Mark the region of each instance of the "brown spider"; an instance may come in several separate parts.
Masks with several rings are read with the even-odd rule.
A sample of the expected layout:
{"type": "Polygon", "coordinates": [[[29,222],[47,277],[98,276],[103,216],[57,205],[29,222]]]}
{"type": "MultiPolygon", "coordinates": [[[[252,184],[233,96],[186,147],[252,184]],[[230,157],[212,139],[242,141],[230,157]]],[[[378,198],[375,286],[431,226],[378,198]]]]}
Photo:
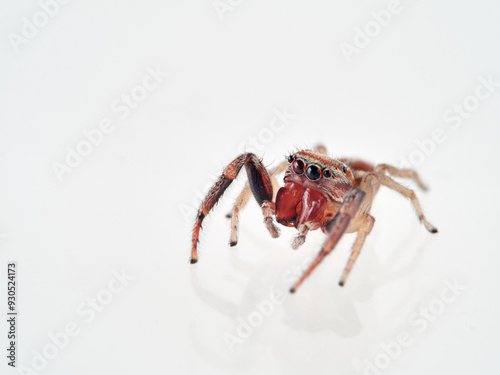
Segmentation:
{"type": "Polygon", "coordinates": [[[279,230],[273,222],[274,215],[277,222],[285,226],[294,227],[298,230],[298,235],[291,244],[295,250],[304,243],[308,232],[320,228],[328,237],[314,261],[290,290],[293,294],[316,267],[334,248],[344,233],[358,233],[339,284],[343,286],[360,252],[366,237],[372,229],[375,219],[369,214],[373,200],[380,186],[384,185],[410,199],[421,221],[429,232],[436,233],[437,229],[428,222],[423,213],[415,193],[387,176],[386,172],[395,177],[412,178],[422,189],[426,188],[415,171],[407,169],[399,169],[386,164],[375,165],[359,160],[342,158],[337,160],[326,156],[326,149],[319,145],[315,151],[307,150],[298,151],[288,156],[287,161],[268,172],[258,157],[251,153],[242,154],[232,161],[224,170],[220,178],[209,191],[198,212],[192,238],[191,264],[197,262],[197,247],[202,222],[230,184],[237,176],[244,165],[248,176],[248,182],[236,201],[232,212],[231,235],[230,246],[237,245],[237,230],[238,214],[252,192],[262,210],[265,224],[272,237],[279,237],[279,230]],[[284,170],[284,187],[280,187],[274,176],[284,170]],[[273,187],[277,192],[274,203],[273,187]]]}

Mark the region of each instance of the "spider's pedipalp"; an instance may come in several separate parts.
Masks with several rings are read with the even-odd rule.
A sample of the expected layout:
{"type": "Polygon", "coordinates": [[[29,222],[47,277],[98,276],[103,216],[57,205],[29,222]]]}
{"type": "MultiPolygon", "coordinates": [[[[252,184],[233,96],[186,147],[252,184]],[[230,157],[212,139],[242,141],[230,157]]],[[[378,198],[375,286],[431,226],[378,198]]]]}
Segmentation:
{"type": "Polygon", "coordinates": [[[292,243],[292,247],[295,251],[296,250],[305,243],[307,233],[309,232],[309,228],[306,224],[302,224],[297,227],[297,229],[299,233],[294,239],[292,243]]]}
{"type": "Polygon", "coordinates": [[[292,247],[295,251],[296,250],[305,243],[306,237],[306,235],[304,234],[300,234],[296,236],[292,242],[292,247]]]}
{"type": "Polygon", "coordinates": [[[276,225],[274,224],[273,217],[275,213],[275,203],[269,201],[265,201],[262,206],[262,210],[266,227],[273,238],[275,238],[279,237],[280,233],[280,232],[276,225]]]}

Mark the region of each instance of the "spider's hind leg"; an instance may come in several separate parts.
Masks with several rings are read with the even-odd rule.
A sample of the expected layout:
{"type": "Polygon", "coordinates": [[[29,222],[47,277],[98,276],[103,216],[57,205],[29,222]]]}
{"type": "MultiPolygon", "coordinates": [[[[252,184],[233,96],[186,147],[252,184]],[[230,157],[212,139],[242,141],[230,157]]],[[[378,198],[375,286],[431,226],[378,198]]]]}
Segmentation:
{"type": "Polygon", "coordinates": [[[414,191],[410,189],[405,187],[397,182],[391,178],[381,173],[377,173],[377,177],[380,183],[385,186],[399,193],[409,199],[410,199],[413,205],[420,220],[424,225],[427,230],[432,233],[437,233],[438,231],[426,218],[421,207],[417,197],[414,191]]]}
{"type": "Polygon", "coordinates": [[[419,187],[423,190],[427,190],[427,186],[423,183],[418,174],[415,170],[411,169],[400,169],[390,165],[386,164],[380,164],[375,166],[375,171],[383,174],[387,171],[391,175],[395,177],[409,178],[415,181],[419,187]]]}

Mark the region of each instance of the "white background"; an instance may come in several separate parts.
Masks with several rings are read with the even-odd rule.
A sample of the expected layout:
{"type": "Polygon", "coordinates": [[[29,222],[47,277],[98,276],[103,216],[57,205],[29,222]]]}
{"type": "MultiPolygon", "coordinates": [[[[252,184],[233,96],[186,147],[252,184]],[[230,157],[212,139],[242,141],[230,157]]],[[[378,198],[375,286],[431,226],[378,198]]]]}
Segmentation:
{"type": "Polygon", "coordinates": [[[500,331],[498,233],[499,86],[454,125],[442,117],[455,105],[471,99],[482,79],[500,82],[498,2],[400,1],[399,10],[366,47],[347,59],[341,49],[342,42],[354,45],[357,27],[362,30],[375,19],[372,12],[387,9],[388,1],[329,2],[313,1],[231,1],[230,9],[220,14],[212,1],[73,1],[59,7],[25,42],[15,46],[13,33],[22,38],[26,20],[44,22],[39,2],[2,2],[0,50],[0,310],[1,374],[18,373],[6,365],[7,332],[6,315],[7,262],[17,262],[17,365],[32,369],[37,352],[53,355],[38,373],[57,374],[372,374],[366,363],[379,361],[386,374],[496,374],[500,371],[498,335],[500,331]],[[201,198],[228,162],[244,149],[250,149],[249,136],[258,138],[257,152],[268,166],[277,165],[289,151],[322,142],[333,156],[354,156],[397,165],[412,156],[413,164],[430,187],[428,193],[416,189],[428,218],[441,232],[431,236],[418,221],[409,201],[383,188],[373,208],[375,226],[344,289],[337,285],[355,235],[348,235],[294,295],[288,294],[290,271],[306,263],[318,252],[325,235],[313,232],[299,252],[290,248],[295,230],[283,227],[281,239],[271,239],[263,224],[259,208],[252,200],[241,214],[239,246],[229,249],[229,221],[224,218],[246,177],[230,188],[205,224],[200,243],[200,261],[192,267],[189,263],[192,224],[201,198]],[[114,129],[60,180],[52,165],[65,162],[69,148],[75,150],[85,138],[81,130],[97,129],[102,119],[111,119],[114,129]],[[237,333],[238,325],[268,299],[273,290],[285,293],[282,302],[242,341],[229,347],[223,338],[237,333]],[[168,73],[127,116],[112,110],[113,103],[141,85],[150,68],[168,73]],[[133,277],[90,322],[80,309],[92,298],[110,296],[106,291],[116,271],[133,277]],[[61,332],[73,321],[79,332],[54,353],[49,335],[61,332]],[[285,110],[294,117],[280,131],[268,131],[276,110],[285,110]],[[442,301],[448,282],[465,286],[449,304],[442,301]],[[407,332],[411,344],[397,351],[394,343],[402,332],[407,332]],[[395,357],[384,362],[384,345],[394,348],[395,357]],[[435,129],[442,129],[441,143],[429,143],[435,129]],[[440,312],[422,322],[422,308],[440,312]],[[419,151],[416,141],[427,144],[428,156],[419,151]]]}

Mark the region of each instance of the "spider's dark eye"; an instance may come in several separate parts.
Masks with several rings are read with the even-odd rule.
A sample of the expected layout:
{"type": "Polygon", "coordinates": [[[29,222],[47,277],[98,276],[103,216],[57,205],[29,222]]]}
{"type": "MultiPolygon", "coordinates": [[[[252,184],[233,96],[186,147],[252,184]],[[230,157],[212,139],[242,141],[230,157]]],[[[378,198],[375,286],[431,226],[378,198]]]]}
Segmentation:
{"type": "Polygon", "coordinates": [[[347,170],[346,166],[343,166],[343,172],[344,174],[348,171],[347,170]]]}
{"type": "Polygon", "coordinates": [[[318,180],[321,176],[321,171],[317,166],[313,165],[312,165],[307,168],[306,175],[310,180],[318,180]]]}
{"type": "Polygon", "coordinates": [[[295,173],[300,175],[301,174],[304,172],[304,168],[305,166],[303,161],[299,159],[297,159],[293,162],[292,166],[293,170],[295,173]]]}
{"type": "Polygon", "coordinates": [[[331,177],[331,173],[330,170],[326,169],[323,171],[323,175],[325,178],[329,178],[331,177]]]}
{"type": "Polygon", "coordinates": [[[287,161],[288,159],[289,164],[290,162],[291,164],[294,159],[293,155],[289,155],[287,161]]]}

